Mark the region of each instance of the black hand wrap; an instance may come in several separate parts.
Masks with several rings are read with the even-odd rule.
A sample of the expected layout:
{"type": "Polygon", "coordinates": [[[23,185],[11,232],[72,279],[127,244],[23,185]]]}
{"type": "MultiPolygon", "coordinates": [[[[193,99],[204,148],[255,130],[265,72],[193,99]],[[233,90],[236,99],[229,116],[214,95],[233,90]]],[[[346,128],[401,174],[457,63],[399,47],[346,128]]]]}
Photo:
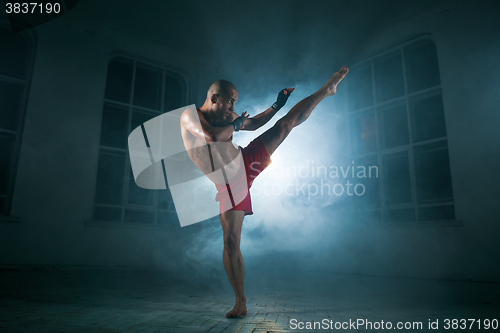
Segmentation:
{"type": "Polygon", "coordinates": [[[235,131],[239,131],[242,125],[245,121],[247,118],[247,117],[242,115],[242,116],[237,117],[234,121],[229,124],[232,125],[235,131]]]}
{"type": "Polygon", "coordinates": [[[287,89],[284,89],[280,91],[278,95],[277,100],[271,107],[277,111],[282,108],[285,104],[287,100],[291,93],[292,92],[285,90],[287,89]],[[287,94],[285,94],[285,91],[287,91],[287,94]]]}

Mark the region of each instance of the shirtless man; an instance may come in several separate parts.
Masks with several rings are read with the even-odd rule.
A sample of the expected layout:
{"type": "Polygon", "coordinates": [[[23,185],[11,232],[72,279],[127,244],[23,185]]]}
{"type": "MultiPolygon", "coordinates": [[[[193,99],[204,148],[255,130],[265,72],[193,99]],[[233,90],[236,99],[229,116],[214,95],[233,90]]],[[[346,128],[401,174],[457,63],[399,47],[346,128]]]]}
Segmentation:
{"type": "Polygon", "coordinates": [[[277,102],[267,110],[251,118],[245,112],[239,117],[234,111],[234,105],[238,98],[238,94],[233,84],[224,80],[217,81],[209,88],[205,102],[197,111],[189,110],[184,111],[181,117],[181,132],[185,147],[191,159],[216,185],[218,192],[216,200],[220,202],[220,219],[223,231],[224,246],[223,259],[225,269],[236,296],[236,303],[233,309],[227,313],[225,317],[237,317],[247,313],[246,300],[243,289],[244,266],[240,248],[240,239],[243,220],[245,215],[253,214],[248,190],[254,179],[271,161],[270,157],[295,126],[305,121],[319,102],[328,96],[335,95],[338,84],[348,72],[348,67],[342,67],[316,92],[298,103],[271,128],[258,137],[246,147],[240,150],[232,144],[233,132],[241,130],[256,130],[269,121],[286,102],[293,88],[283,89],[278,96],[277,102]],[[242,162],[237,162],[237,156],[243,156],[242,162]],[[220,171],[216,177],[215,170],[222,170],[222,178],[220,171]]]}

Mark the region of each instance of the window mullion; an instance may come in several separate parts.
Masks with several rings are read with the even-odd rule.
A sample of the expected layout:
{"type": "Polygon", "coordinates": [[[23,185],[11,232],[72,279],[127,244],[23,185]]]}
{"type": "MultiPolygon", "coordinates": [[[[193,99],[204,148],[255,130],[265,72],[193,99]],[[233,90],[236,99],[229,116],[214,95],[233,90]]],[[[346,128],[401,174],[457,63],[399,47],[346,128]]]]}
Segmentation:
{"type": "Polygon", "coordinates": [[[351,128],[350,130],[351,119],[353,118],[353,114],[352,116],[348,111],[346,119],[347,137],[348,143],[349,141],[348,148],[348,156],[352,159],[354,156],[352,148],[353,142],[351,135],[351,128]]]}
{"type": "Polygon", "coordinates": [[[165,90],[166,84],[165,86],[166,75],[166,71],[164,67],[162,70],[162,78],[161,87],[160,106],[160,111],[161,113],[165,113],[164,106],[165,100],[164,102],[165,96],[165,90]]]}
{"type": "Polygon", "coordinates": [[[410,177],[412,196],[412,202],[414,206],[415,211],[415,215],[417,222],[419,219],[417,205],[417,187],[416,172],[414,152],[413,145],[413,131],[412,120],[410,112],[410,107],[409,86],[407,69],[406,62],[406,56],[403,48],[401,48],[402,59],[404,86],[405,84],[405,93],[406,107],[409,135],[409,142],[410,142],[408,151],[410,171],[410,177]]]}
{"type": "MultiPolygon", "coordinates": [[[[165,82],[166,78],[166,69],[164,68],[163,67],[162,72],[161,88],[160,93],[160,113],[164,113],[165,93],[166,86],[165,82]]],[[[159,198],[159,191],[154,191],[153,197],[154,217],[154,224],[158,224],[158,220],[159,198]]],[[[168,190],[167,186],[165,190],[168,190]]],[[[166,178],[165,181],[166,183],[166,178]]]]}
{"type": "Polygon", "coordinates": [[[381,212],[381,218],[383,221],[385,198],[383,168],[381,151],[380,150],[380,132],[378,114],[378,104],[377,106],[378,99],[376,93],[377,89],[375,77],[374,60],[370,60],[372,84],[373,103],[373,107],[375,119],[375,123],[377,151],[376,150],[377,156],[377,162],[379,170],[378,178],[379,184],[379,201],[381,212]]]}

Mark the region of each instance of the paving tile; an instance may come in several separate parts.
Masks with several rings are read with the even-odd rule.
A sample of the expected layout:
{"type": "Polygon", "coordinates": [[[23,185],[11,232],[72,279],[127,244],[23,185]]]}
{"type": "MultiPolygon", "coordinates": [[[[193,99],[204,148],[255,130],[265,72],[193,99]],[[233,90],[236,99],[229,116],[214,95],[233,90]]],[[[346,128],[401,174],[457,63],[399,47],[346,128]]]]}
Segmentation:
{"type": "MultiPolygon", "coordinates": [[[[340,275],[332,285],[318,285],[318,290],[295,288],[288,290],[264,290],[247,296],[247,315],[237,319],[227,319],[224,314],[233,307],[233,299],[229,293],[213,293],[198,289],[194,286],[163,283],[160,277],[123,276],[112,272],[87,272],[83,274],[76,272],[26,272],[12,274],[0,273],[0,332],[123,332],[127,333],[168,332],[222,332],[226,333],[271,332],[291,332],[290,320],[317,322],[326,319],[341,323],[361,319],[372,322],[423,322],[425,327],[418,332],[444,332],[443,319],[450,318],[500,319],[500,286],[494,284],[466,282],[427,281],[340,275]],[[429,320],[440,320],[441,327],[437,330],[430,330],[425,326],[429,320]],[[150,283],[137,283],[137,279],[149,280],[150,283]],[[484,304],[484,299],[488,299],[490,304],[484,304]]],[[[352,331],[341,327],[318,332],[403,332],[406,330],[373,330],[364,326],[352,331]]],[[[487,332],[483,329],[472,328],[470,332],[487,332]]]]}

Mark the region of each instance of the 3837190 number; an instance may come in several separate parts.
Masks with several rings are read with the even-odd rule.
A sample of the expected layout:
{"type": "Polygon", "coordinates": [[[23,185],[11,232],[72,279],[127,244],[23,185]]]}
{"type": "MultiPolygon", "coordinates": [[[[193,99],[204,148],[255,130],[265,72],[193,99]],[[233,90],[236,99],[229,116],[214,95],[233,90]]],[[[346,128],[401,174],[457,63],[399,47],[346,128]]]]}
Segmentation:
{"type": "Polygon", "coordinates": [[[491,329],[495,330],[499,328],[499,323],[497,319],[466,319],[444,319],[444,329],[448,330],[451,329],[453,330],[458,329],[471,329],[476,327],[479,329],[491,329]]]}
{"type": "Polygon", "coordinates": [[[60,13],[61,9],[60,3],[28,3],[5,3],[5,9],[7,14],[43,14],[60,13]]]}

